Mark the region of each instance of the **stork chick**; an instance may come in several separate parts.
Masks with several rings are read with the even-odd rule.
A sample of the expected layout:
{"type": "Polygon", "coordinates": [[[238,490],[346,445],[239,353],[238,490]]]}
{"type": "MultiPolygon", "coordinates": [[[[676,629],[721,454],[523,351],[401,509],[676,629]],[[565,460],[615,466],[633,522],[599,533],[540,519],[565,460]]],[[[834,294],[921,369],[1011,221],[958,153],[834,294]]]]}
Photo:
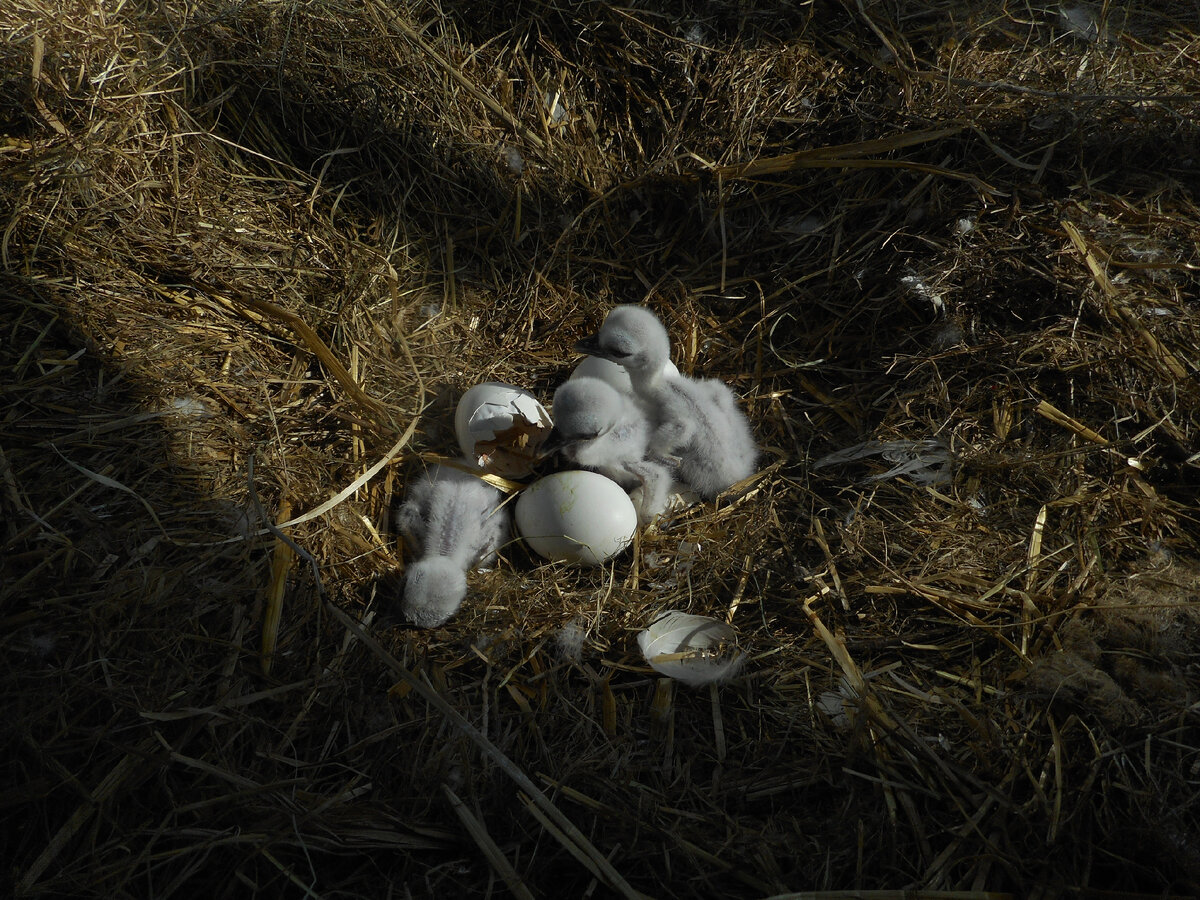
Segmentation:
{"type": "Polygon", "coordinates": [[[671,473],[663,462],[649,458],[648,447],[653,427],[642,409],[609,383],[598,378],[582,376],[570,379],[556,390],[553,401],[554,430],[550,439],[552,448],[557,449],[572,463],[599,472],[629,490],[641,486],[638,508],[639,523],[647,525],[666,508],[672,483],[671,473]]]}
{"type": "Polygon", "coordinates": [[[635,396],[645,409],[654,427],[648,443],[650,457],[678,457],[677,477],[707,501],[754,472],[758,451],[747,419],[730,387],[716,379],[665,378],[662,371],[670,355],[670,342],[666,329],[651,310],[624,304],[611,310],[598,333],[577,343],[575,350],[616,362],[628,371],[635,396]]]}
{"type": "MultiPolygon", "coordinates": [[[[474,568],[488,565],[495,559],[497,550],[507,540],[510,529],[508,507],[501,506],[502,492],[474,475],[451,466],[435,465],[425,472],[409,489],[407,498],[396,513],[397,526],[417,558],[406,570],[402,608],[407,618],[418,626],[429,628],[441,625],[457,612],[467,592],[466,573],[474,568]]],[[[463,466],[474,468],[469,461],[463,460],[463,466]]]]}

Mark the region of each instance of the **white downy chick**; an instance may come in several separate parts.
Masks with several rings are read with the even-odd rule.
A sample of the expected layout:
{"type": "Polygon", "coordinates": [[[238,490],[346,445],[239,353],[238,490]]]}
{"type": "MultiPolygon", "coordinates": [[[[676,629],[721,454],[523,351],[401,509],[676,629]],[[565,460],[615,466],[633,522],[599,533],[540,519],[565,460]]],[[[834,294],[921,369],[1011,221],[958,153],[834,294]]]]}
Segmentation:
{"type": "MultiPolygon", "coordinates": [[[[466,573],[473,568],[489,565],[510,533],[508,506],[501,506],[502,492],[469,472],[449,466],[435,465],[426,471],[409,489],[407,498],[396,513],[397,526],[417,558],[406,570],[402,609],[409,620],[421,627],[435,627],[444,623],[459,609],[467,591],[466,573]]],[[[464,467],[473,468],[469,461],[463,460],[464,467]]]]}
{"type": "MultiPolygon", "coordinates": [[[[633,392],[630,376],[624,367],[602,357],[587,355],[577,364],[571,373],[570,378],[591,377],[598,378],[608,383],[626,396],[632,396],[633,392]]],[[[668,378],[679,377],[680,373],[677,367],[668,360],[663,369],[663,376],[668,378]]]]}
{"type": "Polygon", "coordinates": [[[466,572],[461,568],[458,561],[450,557],[430,556],[411,562],[405,572],[404,590],[402,608],[407,619],[420,628],[432,628],[440,626],[458,611],[467,592],[466,572]]]}
{"type": "Polygon", "coordinates": [[[550,441],[573,463],[598,472],[615,481],[628,491],[638,487],[642,488],[637,506],[639,521],[645,526],[666,509],[673,478],[665,464],[647,457],[653,426],[641,407],[608,383],[598,378],[582,376],[570,379],[556,390],[553,401],[554,431],[550,441]]]}
{"type": "Polygon", "coordinates": [[[708,501],[754,472],[758,451],[747,419],[730,387],[716,379],[664,378],[662,368],[669,359],[670,343],[666,329],[651,310],[624,304],[611,310],[598,334],[577,343],[576,350],[621,364],[629,373],[635,397],[642,403],[655,426],[649,445],[649,457],[678,457],[677,478],[708,501]]]}

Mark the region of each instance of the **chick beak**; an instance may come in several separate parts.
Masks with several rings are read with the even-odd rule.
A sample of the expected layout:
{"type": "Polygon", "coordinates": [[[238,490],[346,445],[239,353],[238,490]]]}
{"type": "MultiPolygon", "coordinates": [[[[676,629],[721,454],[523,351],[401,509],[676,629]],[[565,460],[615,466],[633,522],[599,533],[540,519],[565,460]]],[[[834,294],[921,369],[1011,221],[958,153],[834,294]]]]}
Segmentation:
{"type": "Polygon", "coordinates": [[[586,355],[595,356],[606,359],[610,359],[610,357],[599,344],[599,335],[592,335],[578,341],[574,346],[575,351],[586,355]]]}
{"type": "Polygon", "coordinates": [[[555,454],[560,452],[569,445],[574,443],[574,441],[567,439],[557,427],[553,427],[549,434],[539,447],[537,457],[539,461],[546,459],[555,454]]]}

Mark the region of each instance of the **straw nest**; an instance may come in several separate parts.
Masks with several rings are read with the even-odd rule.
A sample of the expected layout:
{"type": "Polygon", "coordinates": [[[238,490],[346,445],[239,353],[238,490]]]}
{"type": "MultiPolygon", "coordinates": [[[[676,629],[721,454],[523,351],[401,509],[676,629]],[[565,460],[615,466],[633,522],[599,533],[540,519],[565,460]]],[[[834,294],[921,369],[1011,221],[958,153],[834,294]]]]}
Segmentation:
{"type": "Polygon", "coordinates": [[[1007,896],[1112,891],[1186,895],[1200,892],[1200,525],[1197,521],[1200,333],[1200,48],[1194,3],[1151,14],[1134,5],[897,2],[553,4],[10,1],[0,10],[1,408],[4,879],[18,896],[748,896],[1007,896]],[[647,302],[669,325],[681,370],[726,379],[742,397],[766,453],[760,474],[733,497],[679,514],[605,569],[543,566],[514,544],[443,629],[416,632],[394,614],[402,554],[389,515],[424,456],[455,451],[450,419],[460,392],[483,379],[517,382],[547,399],[573,363],[569,347],[618,302],[647,302]],[[669,607],[731,621],[750,660],[730,684],[694,690],[657,677],[638,654],[635,633],[669,607]]]}

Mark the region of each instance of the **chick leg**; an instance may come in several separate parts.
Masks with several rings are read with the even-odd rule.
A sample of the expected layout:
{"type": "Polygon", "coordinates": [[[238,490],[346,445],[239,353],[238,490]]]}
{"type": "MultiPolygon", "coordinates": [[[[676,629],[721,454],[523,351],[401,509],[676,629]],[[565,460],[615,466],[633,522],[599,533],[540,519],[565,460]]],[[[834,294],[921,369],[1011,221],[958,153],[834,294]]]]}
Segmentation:
{"type": "Polygon", "coordinates": [[[670,471],[664,466],[648,459],[628,466],[628,470],[640,480],[640,496],[635,499],[639,524],[643,527],[649,526],[666,510],[673,481],[670,471]]]}

